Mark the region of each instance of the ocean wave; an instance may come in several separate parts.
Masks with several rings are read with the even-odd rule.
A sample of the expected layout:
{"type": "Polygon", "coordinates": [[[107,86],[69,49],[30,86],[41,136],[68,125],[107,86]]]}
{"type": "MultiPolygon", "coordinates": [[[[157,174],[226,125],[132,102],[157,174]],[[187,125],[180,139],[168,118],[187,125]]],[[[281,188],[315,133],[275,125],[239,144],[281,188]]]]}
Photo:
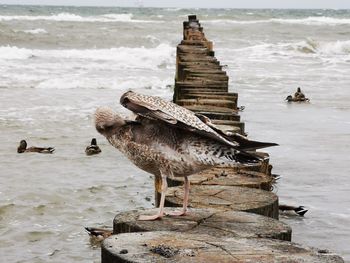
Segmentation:
{"type": "Polygon", "coordinates": [[[130,22],[132,19],[133,18],[133,14],[130,13],[126,14],[106,14],[101,16],[110,20],[117,21],[121,21],[130,22]]]}
{"type": "Polygon", "coordinates": [[[203,20],[203,23],[223,24],[227,23],[232,24],[254,24],[269,23],[292,24],[310,25],[317,26],[329,25],[333,26],[338,25],[349,25],[350,23],[350,19],[346,18],[321,17],[306,17],[308,18],[294,19],[290,19],[274,18],[263,20],[235,20],[225,19],[207,20],[203,20]]]}
{"type": "Polygon", "coordinates": [[[6,59],[8,60],[13,59],[17,60],[19,59],[42,58],[52,58],[75,59],[86,59],[98,61],[100,60],[111,61],[109,60],[116,61],[125,62],[125,64],[139,64],[150,63],[149,66],[155,65],[159,65],[158,62],[164,62],[164,60],[172,60],[175,52],[175,49],[171,46],[167,44],[160,44],[153,48],[137,47],[139,48],[123,47],[104,49],[80,49],[50,50],[32,49],[20,48],[13,46],[0,46],[0,59],[6,59]],[[153,61],[156,63],[151,63],[153,61]]]}
{"type": "Polygon", "coordinates": [[[124,22],[145,23],[149,23],[154,21],[148,20],[141,20],[133,19],[133,14],[130,13],[126,14],[106,14],[98,16],[80,16],[75,14],[67,13],[60,13],[55,15],[45,16],[0,16],[0,21],[10,21],[15,20],[30,21],[43,20],[54,21],[77,22],[105,22],[103,23],[110,22],[124,22]]]}
{"type": "Polygon", "coordinates": [[[91,49],[79,50],[75,49],[63,50],[49,50],[29,49],[14,47],[0,47],[0,63],[2,66],[0,70],[2,77],[0,81],[0,86],[13,88],[20,87],[46,89],[115,89],[135,87],[141,87],[145,89],[164,89],[168,84],[172,84],[173,80],[172,74],[170,79],[164,79],[164,74],[161,74],[162,78],[157,76],[158,72],[166,72],[168,68],[172,73],[175,65],[175,48],[166,44],[161,44],[153,48],[129,48],[125,47],[106,49],[91,49]],[[12,69],[16,66],[16,70],[12,69]]]}
{"type": "Polygon", "coordinates": [[[342,18],[326,17],[322,16],[324,17],[310,17],[302,19],[271,19],[272,22],[282,23],[291,24],[296,24],[315,25],[346,25],[350,24],[350,19],[346,18],[342,18]]]}
{"type": "Polygon", "coordinates": [[[217,51],[226,54],[239,54],[239,58],[243,56],[249,60],[264,61],[273,61],[286,60],[308,57],[320,58],[322,61],[326,61],[334,63],[343,63],[350,59],[350,40],[344,41],[318,41],[311,39],[307,39],[303,41],[270,43],[261,43],[241,48],[231,49],[233,48],[222,48],[217,51]]]}
{"type": "Polygon", "coordinates": [[[319,42],[315,40],[311,39],[307,39],[307,40],[293,44],[292,43],[293,48],[303,53],[309,53],[325,55],[350,55],[350,40],[344,41],[319,42]]]}
{"type": "Polygon", "coordinates": [[[44,29],[40,28],[35,28],[37,29],[26,30],[22,31],[25,33],[32,34],[45,34],[49,33],[44,29]]]}
{"type": "Polygon", "coordinates": [[[182,10],[184,8],[179,8],[173,7],[175,8],[166,8],[165,11],[172,12],[177,12],[182,10]]]}
{"type": "Polygon", "coordinates": [[[33,51],[29,49],[23,48],[14,47],[10,46],[3,46],[1,47],[0,48],[0,60],[3,59],[27,59],[33,56],[33,51]]]}
{"type": "Polygon", "coordinates": [[[42,80],[34,86],[34,88],[47,90],[54,89],[58,89],[62,90],[69,89],[101,89],[124,90],[134,89],[149,90],[161,90],[166,91],[169,89],[169,85],[173,84],[173,78],[160,78],[157,76],[130,76],[116,77],[112,76],[109,78],[105,76],[100,78],[89,78],[83,77],[78,79],[74,76],[69,75],[64,77],[54,77],[54,76],[44,80],[42,80]]]}

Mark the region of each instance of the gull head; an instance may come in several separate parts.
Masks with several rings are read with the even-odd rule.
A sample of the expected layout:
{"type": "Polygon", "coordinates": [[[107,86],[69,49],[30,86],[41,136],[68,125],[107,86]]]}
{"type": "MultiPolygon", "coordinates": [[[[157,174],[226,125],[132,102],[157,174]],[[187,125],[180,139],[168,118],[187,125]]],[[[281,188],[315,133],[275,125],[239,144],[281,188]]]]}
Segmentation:
{"type": "Polygon", "coordinates": [[[95,125],[96,129],[98,132],[106,137],[113,135],[118,129],[126,124],[125,120],[120,116],[115,113],[111,108],[107,107],[98,107],[95,113],[95,125]]]}

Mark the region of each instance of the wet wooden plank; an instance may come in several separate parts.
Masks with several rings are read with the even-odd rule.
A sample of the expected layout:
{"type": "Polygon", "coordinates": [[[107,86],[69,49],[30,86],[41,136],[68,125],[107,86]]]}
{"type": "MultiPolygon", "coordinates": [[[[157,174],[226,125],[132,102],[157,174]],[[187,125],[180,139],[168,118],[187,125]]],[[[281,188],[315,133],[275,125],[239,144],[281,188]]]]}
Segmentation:
{"type": "Polygon", "coordinates": [[[181,106],[201,105],[205,105],[209,107],[213,106],[220,107],[228,108],[233,109],[237,108],[237,106],[235,100],[231,101],[232,100],[220,99],[205,99],[199,98],[197,99],[180,99],[176,101],[177,104],[181,106]]]}
{"type": "Polygon", "coordinates": [[[235,113],[221,113],[213,112],[203,111],[199,111],[198,113],[206,116],[211,119],[217,119],[227,120],[240,121],[240,115],[239,115],[235,113]]]}
{"type": "MultiPolygon", "coordinates": [[[[287,225],[275,219],[251,213],[236,211],[224,211],[212,209],[193,209],[189,210],[185,216],[164,216],[161,220],[153,221],[142,221],[138,220],[140,215],[156,214],[157,209],[137,210],[122,212],[116,215],[113,222],[113,234],[137,232],[162,231],[172,231],[194,233],[201,234],[206,233],[218,237],[234,237],[257,238],[270,238],[291,241],[291,228],[287,225]]],[[[176,211],[179,208],[165,208],[165,212],[167,213],[176,211]]]]}
{"type": "Polygon", "coordinates": [[[201,105],[195,104],[197,105],[192,104],[194,105],[188,105],[184,107],[195,112],[202,111],[212,112],[221,113],[219,112],[228,113],[236,113],[237,111],[237,110],[230,108],[214,106],[208,107],[205,105],[201,105]]]}
{"type": "MultiPolygon", "coordinates": [[[[232,210],[250,212],[278,219],[278,198],[274,193],[258,189],[254,189],[245,187],[230,186],[212,185],[193,185],[190,190],[189,207],[198,208],[210,208],[226,210],[232,210]]],[[[165,206],[172,207],[181,207],[183,202],[183,189],[182,185],[177,187],[172,187],[168,188],[165,202],[165,206]]]]}
{"type": "Polygon", "coordinates": [[[182,69],[186,72],[193,75],[198,74],[203,75],[201,74],[217,75],[221,76],[222,75],[226,75],[226,71],[220,70],[215,70],[208,68],[192,67],[194,68],[188,68],[182,69]]]}
{"type": "Polygon", "coordinates": [[[218,94],[207,92],[197,93],[199,92],[195,92],[193,93],[189,93],[183,94],[183,98],[186,99],[220,99],[231,100],[235,102],[237,101],[237,94],[234,93],[218,94]]]}
{"type": "Polygon", "coordinates": [[[210,61],[214,62],[218,60],[214,57],[210,56],[195,56],[192,54],[178,54],[178,56],[179,60],[184,62],[199,61],[203,61],[207,62],[210,61]]]}
{"type": "Polygon", "coordinates": [[[225,237],[219,238],[206,234],[176,233],[169,231],[158,231],[154,232],[149,232],[127,233],[111,236],[102,242],[102,263],[121,262],[135,263],[174,262],[181,263],[196,262],[200,263],[227,262],[258,262],[262,263],[281,262],[304,262],[335,263],[345,262],[340,257],[330,253],[326,253],[290,242],[272,239],[231,237],[225,237]]]}
{"type": "Polygon", "coordinates": [[[195,92],[197,88],[199,93],[201,88],[209,89],[208,93],[209,92],[211,91],[213,92],[217,91],[217,89],[221,88],[225,88],[225,90],[220,92],[228,92],[227,87],[228,89],[228,85],[227,81],[221,80],[201,79],[197,78],[193,81],[177,81],[174,86],[180,89],[193,89],[194,93],[195,92]]]}
{"type": "Polygon", "coordinates": [[[211,119],[212,123],[219,127],[221,127],[221,131],[222,130],[226,132],[229,131],[229,127],[237,127],[242,131],[244,131],[245,127],[245,123],[243,122],[237,121],[225,120],[215,119],[211,119]]]}
{"type": "MultiPolygon", "coordinates": [[[[234,186],[239,186],[260,189],[270,191],[272,184],[272,177],[266,174],[254,171],[244,170],[237,168],[231,168],[215,167],[190,176],[190,181],[191,185],[211,185],[234,186]]],[[[184,177],[175,177],[173,178],[168,178],[168,186],[178,186],[183,185],[184,181],[184,177]]]]}
{"type": "Polygon", "coordinates": [[[195,81],[200,79],[205,80],[225,81],[228,81],[228,76],[227,76],[224,74],[210,74],[198,72],[187,72],[185,71],[184,77],[185,76],[184,80],[191,80],[191,79],[195,81]]]}
{"type": "Polygon", "coordinates": [[[190,67],[196,67],[213,66],[222,67],[219,61],[199,61],[183,62],[181,61],[177,64],[180,66],[185,67],[183,68],[190,67]]]}

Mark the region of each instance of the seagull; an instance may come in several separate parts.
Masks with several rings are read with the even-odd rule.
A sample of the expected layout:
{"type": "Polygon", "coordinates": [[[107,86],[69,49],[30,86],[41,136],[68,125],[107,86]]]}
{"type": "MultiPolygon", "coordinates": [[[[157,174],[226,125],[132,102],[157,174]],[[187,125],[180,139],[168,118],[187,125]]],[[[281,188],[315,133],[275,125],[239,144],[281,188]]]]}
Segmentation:
{"type": "Polygon", "coordinates": [[[34,146],[27,148],[27,144],[26,140],[21,140],[19,145],[17,149],[17,153],[31,152],[44,153],[53,153],[55,149],[52,147],[34,147],[34,146]]]}
{"type": "Polygon", "coordinates": [[[95,126],[97,131],[104,136],[111,144],[125,155],[138,167],[162,180],[161,197],[158,214],[152,215],[141,215],[138,220],[155,220],[164,217],[164,209],[165,195],[167,188],[167,177],[184,177],[184,197],[182,210],[174,212],[168,215],[185,215],[187,211],[190,184],[187,177],[214,166],[234,167],[250,165],[258,162],[262,159],[250,151],[278,144],[253,141],[248,140],[244,136],[232,133],[226,134],[211,123],[210,119],[159,97],[140,94],[129,90],[121,96],[119,103],[137,115],[133,121],[123,118],[114,112],[111,108],[105,107],[98,108],[95,113],[95,126]]]}

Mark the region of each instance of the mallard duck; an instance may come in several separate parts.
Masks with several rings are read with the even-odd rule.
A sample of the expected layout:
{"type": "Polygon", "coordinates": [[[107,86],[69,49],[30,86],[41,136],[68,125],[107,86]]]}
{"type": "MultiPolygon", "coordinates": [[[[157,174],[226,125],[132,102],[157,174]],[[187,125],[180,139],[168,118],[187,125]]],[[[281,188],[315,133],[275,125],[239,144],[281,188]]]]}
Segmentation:
{"type": "Polygon", "coordinates": [[[283,211],[281,212],[288,211],[293,211],[300,216],[304,216],[304,214],[308,211],[304,206],[300,206],[296,207],[296,206],[283,205],[279,205],[279,210],[283,211]]]}
{"type": "Polygon", "coordinates": [[[300,97],[296,98],[298,97],[293,97],[292,95],[288,95],[285,100],[287,100],[289,102],[309,102],[310,100],[309,98],[305,98],[304,96],[304,98],[300,97]]]}
{"type": "Polygon", "coordinates": [[[109,229],[98,228],[90,227],[85,227],[86,232],[87,231],[91,238],[92,238],[97,241],[102,241],[106,238],[112,235],[113,233],[113,231],[109,229]]]}
{"type": "Polygon", "coordinates": [[[17,149],[17,152],[20,153],[29,152],[46,153],[53,153],[55,149],[52,147],[31,147],[27,148],[27,142],[25,140],[21,140],[20,143],[20,144],[17,149]]]}
{"type": "Polygon", "coordinates": [[[97,144],[96,138],[93,138],[90,145],[86,147],[85,152],[88,155],[92,155],[97,154],[101,152],[101,150],[97,144]]]}
{"type": "Polygon", "coordinates": [[[151,216],[141,215],[138,220],[154,220],[164,216],[165,195],[167,187],[167,177],[184,177],[184,186],[185,192],[182,210],[169,215],[183,215],[187,213],[189,190],[189,183],[188,176],[216,165],[229,166],[233,167],[250,165],[260,161],[260,157],[246,151],[276,145],[278,144],[250,141],[242,136],[234,135],[229,136],[214,126],[206,118],[197,115],[193,112],[176,104],[164,100],[158,97],[139,94],[129,91],[122,95],[120,101],[122,105],[137,115],[136,120],[127,120],[113,112],[110,108],[102,107],[97,109],[95,115],[95,126],[98,132],[105,136],[112,145],[123,153],[138,167],[162,179],[161,199],[158,213],[151,216]]]}

